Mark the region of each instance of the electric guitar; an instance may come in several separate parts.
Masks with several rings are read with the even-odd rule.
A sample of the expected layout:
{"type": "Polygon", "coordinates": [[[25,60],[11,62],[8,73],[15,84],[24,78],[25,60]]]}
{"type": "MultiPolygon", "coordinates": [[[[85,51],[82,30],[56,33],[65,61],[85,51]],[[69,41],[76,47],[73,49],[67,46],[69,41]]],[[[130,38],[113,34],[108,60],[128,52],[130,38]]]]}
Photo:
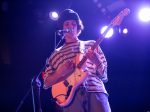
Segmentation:
{"type": "MultiPolygon", "coordinates": [[[[52,96],[56,101],[56,102],[60,107],[64,107],[68,106],[71,102],[73,98],[77,88],[83,83],[87,76],[87,75],[82,68],[83,65],[87,59],[86,54],[84,55],[77,55],[76,59],[78,59],[76,65],[75,71],[69,76],[68,76],[66,80],[60,82],[53,85],[52,88],[52,96]]],[[[128,15],[130,11],[128,8],[126,8],[120,12],[111,22],[108,26],[106,30],[103,33],[101,38],[98,38],[98,39],[91,48],[93,50],[100,44],[105,37],[109,29],[115,26],[120,25],[124,17],[128,15]]]]}

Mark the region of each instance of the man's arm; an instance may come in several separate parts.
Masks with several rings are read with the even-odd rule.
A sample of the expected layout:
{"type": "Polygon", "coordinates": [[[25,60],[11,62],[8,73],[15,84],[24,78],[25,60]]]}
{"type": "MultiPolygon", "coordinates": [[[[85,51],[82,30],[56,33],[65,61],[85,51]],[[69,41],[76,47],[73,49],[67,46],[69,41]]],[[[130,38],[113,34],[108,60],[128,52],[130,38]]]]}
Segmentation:
{"type": "Polygon", "coordinates": [[[107,76],[107,62],[105,57],[104,54],[100,48],[101,47],[96,47],[98,48],[94,50],[94,51],[90,49],[88,49],[88,51],[86,55],[88,59],[90,59],[96,66],[97,73],[99,77],[100,77],[103,82],[107,82],[108,81],[107,76]]]}
{"type": "Polygon", "coordinates": [[[103,82],[107,82],[108,81],[107,72],[107,61],[103,52],[99,46],[98,45],[97,51],[99,60],[100,60],[98,65],[97,66],[97,70],[98,74],[103,82]]]}
{"type": "Polygon", "coordinates": [[[53,85],[60,82],[64,80],[69,76],[70,76],[70,75],[75,69],[75,64],[70,61],[66,61],[61,67],[54,71],[53,72],[52,74],[50,71],[50,69],[51,68],[47,67],[44,74],[44,89],[47,89],[53,85]]]}

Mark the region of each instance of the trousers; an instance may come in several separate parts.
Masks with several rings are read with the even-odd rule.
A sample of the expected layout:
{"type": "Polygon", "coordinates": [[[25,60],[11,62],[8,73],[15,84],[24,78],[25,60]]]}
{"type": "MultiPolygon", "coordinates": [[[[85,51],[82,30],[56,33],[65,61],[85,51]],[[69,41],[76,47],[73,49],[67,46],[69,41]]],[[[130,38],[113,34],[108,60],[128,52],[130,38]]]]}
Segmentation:
{"type": "Polygon", "coordinates": [[[81,88],[79,88],[75,95],[75,98],[74,98],[72,103],[67,107],[63,108],[63,112],[111,112],[110,103],[109,105],[108,96],[106,93],[98,92],[87,92],[85,88],[83,87],[81,88]]]}

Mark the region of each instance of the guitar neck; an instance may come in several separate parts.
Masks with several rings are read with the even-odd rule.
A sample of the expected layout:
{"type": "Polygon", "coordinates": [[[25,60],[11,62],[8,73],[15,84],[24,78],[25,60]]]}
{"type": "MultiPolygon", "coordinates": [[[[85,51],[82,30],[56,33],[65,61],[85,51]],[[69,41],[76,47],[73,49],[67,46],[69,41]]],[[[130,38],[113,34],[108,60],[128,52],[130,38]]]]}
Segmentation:
{"type": "MultiPolygon", "coordinates": [[[[126,17],[130,12],[131,11],[127,8],[126,8],[120,12],[111,22],[108,26],[106,30],[102,33],[101,37],[97,39],[97,40],[91,48],[91,50],[93,50],[94,51],[97,46],[102,42],[105,37],[107,33],[110,29],[111,28],[115,26],[120,25],[125,15],[126,17]]],[[[84,63],[87,59],[86,54],[85,54],[82,59],[77,66],[79,68],[81,68],[84,63]]]]}
{"type": "Polygon", "coordinates": [[[98,38],[94,45],[90,48],[94,51],[97,46],[102,42],[105,37],[107,33],[113,26],[112,24],[109,24],[106,30],[102,33],[100,38],[98,38]]]}
{"type": "MultiPolygon", "coordinates": [[[[98,38],[97,40],[91,48],[91,50],[93,50],[94,51],[101,42],[102,42],[105,37],[107,33],[110,29],[112,27],[111,23],[110,25],[108,25],[107,29],[102,33],[101,38],[98,38]]],[[[83,64],[84,64],[87,59],[86,54],[85,54],[82,59],[77,66],[79,68],[81,68],[83,64]]]]}

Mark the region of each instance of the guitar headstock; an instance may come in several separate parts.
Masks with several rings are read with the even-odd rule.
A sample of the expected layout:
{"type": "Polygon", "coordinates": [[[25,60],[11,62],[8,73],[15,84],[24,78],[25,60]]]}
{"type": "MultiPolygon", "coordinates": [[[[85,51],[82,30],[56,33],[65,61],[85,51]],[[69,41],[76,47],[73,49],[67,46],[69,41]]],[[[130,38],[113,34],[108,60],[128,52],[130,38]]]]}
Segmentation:
{"type": "Polygon", "coordinates": [[[130,13],[130,9],[128,8],[126,8],[122,10],[111,22],[111,26],[113,27],[121,24],[121,23],[125,16],[126,16],[130,13]]]}

